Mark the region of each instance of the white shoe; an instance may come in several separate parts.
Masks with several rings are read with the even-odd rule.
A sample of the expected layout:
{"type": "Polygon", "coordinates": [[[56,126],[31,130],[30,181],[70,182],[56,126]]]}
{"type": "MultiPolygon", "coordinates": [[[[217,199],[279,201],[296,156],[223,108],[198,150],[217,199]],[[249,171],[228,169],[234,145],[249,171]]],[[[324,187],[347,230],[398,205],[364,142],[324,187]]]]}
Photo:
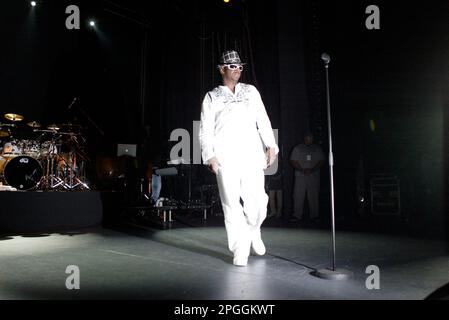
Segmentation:
{"type": "Polygon", "coordinates": [[[236,266],[240,266],[242,267],[247,266],[248,261],[248,257],[244,256],[235,256],[233,260],[233,264],[236,266]]]}
{"type": "Polygon", "coordinates": [[[252,241],[252,248],[255,254],[261,256],[265,254],[266,253],[266,249],[264,244],[260,236],[256,236],[252,241]]]}

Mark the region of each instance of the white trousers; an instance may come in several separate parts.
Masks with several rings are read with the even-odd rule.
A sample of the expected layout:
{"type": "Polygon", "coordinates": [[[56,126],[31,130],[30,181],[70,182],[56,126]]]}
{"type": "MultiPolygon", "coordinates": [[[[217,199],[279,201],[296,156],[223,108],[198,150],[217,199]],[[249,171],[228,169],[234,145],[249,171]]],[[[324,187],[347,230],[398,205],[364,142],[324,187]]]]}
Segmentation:
{"type": "Polygon", "coordinates": [[[313,219],[318,218],[319,214],[319,198],[320,176],[306,176],[295,176],[295,181],[293,194],[294,206],[294,216],[301,219],[303,215],[304,202],[306,195],[307,195],[310,212],[310,218],[313,219]]]}
{"type": "Polygon", "coordinates": [[[234,255],[247,256],[250,254],[251,242],[254,237],[260,236],[260,228],[266,217],[267,211],[268,197],[264,188],[264,172],[262,169],[248,168],[242,168],[240,164],[240,169],[235,166],[231,166],[221,167],[217,174],[217,180],[224,216],[229,249],[234,255]],[[240,198],[243,202],[243,207],[240,201],[240,198]]]}

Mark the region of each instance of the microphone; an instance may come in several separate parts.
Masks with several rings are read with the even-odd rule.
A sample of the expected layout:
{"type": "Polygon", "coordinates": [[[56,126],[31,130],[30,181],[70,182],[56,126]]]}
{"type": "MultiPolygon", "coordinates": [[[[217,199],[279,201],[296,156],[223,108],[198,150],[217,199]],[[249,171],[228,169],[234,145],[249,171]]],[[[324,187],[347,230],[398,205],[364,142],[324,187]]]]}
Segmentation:
{"type": "Polygon", "coordinates": [[[79,98],[75,97],[68,107],[69,111],[71,109],[74,104],[78,99],[79,98]]]}
{"type": "Polygon", "coordinates": [[[328,63],[329,65],[330,59],[331,61],[329,54],[325,53],[322,53],[321,58],[327,66],[328,63]]]}

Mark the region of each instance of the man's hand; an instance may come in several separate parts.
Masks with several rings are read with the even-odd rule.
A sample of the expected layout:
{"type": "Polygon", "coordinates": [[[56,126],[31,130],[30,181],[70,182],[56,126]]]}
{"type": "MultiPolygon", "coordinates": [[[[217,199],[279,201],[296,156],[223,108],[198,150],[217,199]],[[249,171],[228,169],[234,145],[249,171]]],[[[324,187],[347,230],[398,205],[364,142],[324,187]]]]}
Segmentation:
{"type": "Polygon", "coordinates": [[[215,157],[212,158],[207,161],[210,170],[216,174],[218,173],[218,170],[220,166],[217,158],[215,157]]]}
{"type": "Polygon", "coordinates": [[[276,158],[275,148],[268,148],[266,152],[267,166],[268,167],[270,167],[274,162],[276,158]]]}

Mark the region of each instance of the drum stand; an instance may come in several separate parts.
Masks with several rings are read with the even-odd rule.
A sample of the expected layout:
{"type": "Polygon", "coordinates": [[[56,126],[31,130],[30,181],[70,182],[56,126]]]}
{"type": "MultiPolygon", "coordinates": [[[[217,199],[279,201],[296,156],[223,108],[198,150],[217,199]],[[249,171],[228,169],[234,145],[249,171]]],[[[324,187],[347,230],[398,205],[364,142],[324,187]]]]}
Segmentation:
{"type": "Polygon", "coordinates": [[[64,182],[64,180],[59,177],[59,173],[60,169],[59,168],[55,169],[55,162],[57,155],[53,154],[48,155],[45,160],[46,164],[46,170],[45,175],[41,181],[40,186],[41,184],[43,189],[47,190],[51,189],[55,189],[59,187],[65,187],[64,182]]]}
{"type": "Polygon", "coordinates": [[[77,156],[75,152],[72,156],[71,154],[71,159],[70,164],[67,164],[67,163],[64,158],[64,161],[67,166],[68,173],[67,176],[64,186],[69,189],[72,190],[78,187],[85,190],[90,190],[89,186],[87,184],[80,180],[80,177],[78,177],[78,172],[76,164],[77,156]]]}
{"type": "Polygon", "coordinates": [[[57,189],[64,188],[64,180],[60,176],[60,172],[57,159],[58,157],[58,149],[56,141],[57,141],[56,136],[56,132],[52,131],[53,136],[47,150],[48,154],[43,158],[42,162],[44,166],[44,171],[45,169],[44,175],[39,184],[40,189],[45,190],[53,190],[57,189]]]}

